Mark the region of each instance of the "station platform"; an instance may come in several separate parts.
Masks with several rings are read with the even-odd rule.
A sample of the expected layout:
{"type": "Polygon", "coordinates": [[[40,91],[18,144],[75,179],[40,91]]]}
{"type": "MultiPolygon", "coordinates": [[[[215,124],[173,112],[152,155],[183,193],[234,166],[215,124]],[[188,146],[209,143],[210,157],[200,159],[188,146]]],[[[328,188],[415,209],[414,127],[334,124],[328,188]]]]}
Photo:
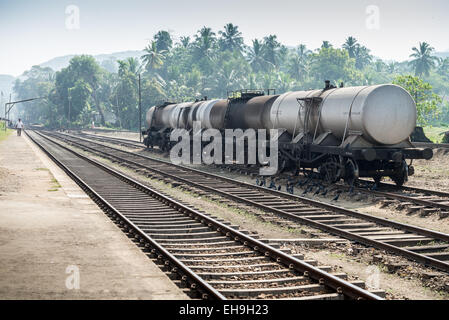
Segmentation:
{"type": "Polygon", "coordinates": [[[190,299],[106,216],[88,196],[24,134],[19,137],[14,133],[0,143],[0,299],[190,299]]]}

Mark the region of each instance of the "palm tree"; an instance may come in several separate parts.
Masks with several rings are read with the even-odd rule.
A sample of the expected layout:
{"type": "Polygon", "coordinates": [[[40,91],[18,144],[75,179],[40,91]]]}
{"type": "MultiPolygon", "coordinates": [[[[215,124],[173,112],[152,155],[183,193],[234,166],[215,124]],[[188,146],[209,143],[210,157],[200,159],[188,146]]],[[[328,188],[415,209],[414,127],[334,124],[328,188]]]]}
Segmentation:
{"type": "Polygon", "coordinates": [[[323,49],[328,49],[333,47],[333,45],[328,41],[323,41],[321,47],[323,49]]]}
{"type": "Polygon", "coordinates": [[[289,62],[289,67],[288,71],[296,80],[300,80],[304,79],[307,72],[306,69],[306,64],[305,60],[301,56],[297,54],[294,54],[290,57],[289,62]]]}
{"type": "Polygon", "coordinates": [[[377,59],[375,62],[375,68],[378,73],[379,73],[383,72],[387,65],[380,59],[377,59]]]}
{"type": "Polygon", "coordinates": [[[302,44],[300,44],[297,48],[296,52],[301,59],[305,62],[309,56],[312,52],[311,51],[307,49],[306,45],[302,44]]]}
{"type": "Polygon", "coordinates": [[[237,80],[237,72],[230,63],[224,63],[219,69],[216,75],[217,88],[222,91],[222,94],[224,94],[231,89],[232,89],[237,80]]]}
{"type": "Polygon", "coordinates": [[[350,36],[346,39],[346,40],[342,47],[348,51],[350,57],[353,58],[355,57],[355,52],[357,41],[354,37],[350,36]]]}
{"type": "Polygon", "coordinates": [[[362,69],[372,61],[372,57],[369,52],[370,52],[370,50],[364,46],[357,44],[356,43],[354,51],[354,56],[356,61],[355,64],[356,68],[360,69],[361,70],[362,69]]]}
{"type": "Polygon", "coordinates": [[[269,89],[274,88],[274,86],[276,79],[274,74],[272,73],[264,73],[260,82],[260,83],[264,89],[269,89]]]}
{"type": "Polygon", "coordinates": [[[277,65],[278,55],[279,49],[281,45],[280,44],[277,40],[277,36],[275,35],[270,35],[266,37],[264,37],[263,47],[264,55],[265,60],[274,67],[277,65]]]}
{"type": "Polygon", "coordinates": [[[281,72],[279,72],[275,81],[276,87],[279,91],[279,93],[284,93],[291,90],[289,89],[291,89],[294,82],[290,76],[291,75],[281,72]]]}
{"type": "Polygon", "coordinates": [[[431,55],[435,49],[425,42],[419,43],[419,48],[415,47],[412,48],[413,52],[410,57],[414,58],[410,63],[415,70],[415,75],[419,77],[423,75],[428,76],[431,68],[435,66],[435,62],[437,61],[437,57],[431,55]]]}
{"type": "Polygon", "coordinates": [[[252,45],[253,46],[248,49],[247,57],[250,64],[254,72],[256,72],[260,71],[266,66],[267,62],[264,58],[264,49],[262,41],[258,40],[259,39],[256,39],[252,40],[252,45]]]}
{"type": "Polygon", "coordinates": [[[146,68],[149,72],[154,72],[154,70],[159,69],[163,64],[163,60],[165,51],[159,51],[157,48],[156,41],[151,41],[151,43],[143,50],[146,52],[141,58],[146,68]]]}
{"type": "Polygon", "coordinates": [[[442,75],[443,76],[449,76],[449,58],[441,59],[443,58],[439,59],[437,69],[438,74],[442,75]]]}
{"type": "Polygon", "coordinates": [[[132,73],[137,75],[138,74],[141,72],[141,66],[138,60],[139,59],[137,59],[133,57],[128,57],[126,61],[128,65],[128,71],[132,73]]]}
{"type": "Polygon", "coordinates": [[[183,48],[188,48],[190,45],[190,37],[188,36],[182,36],[181,38],[180,36],[180,41],[183,48]]]}
{"type": "Polygon", "coordinates": [[[224,31],[219,31],[219,35],[221,36],[220,40],[220,44],[222,48],[222,49],[226,50],[235,51],[241,52],[243,48],[243,40],[242,33],[238,30],[238,26],[233,25],[232,23],[229,23],[224,26],[224,31]]]}
{"type": "Polygon", "coordinates": [[[173,42],[173,41],[169,32],[167,31],[162,31],[164,30],[160,31],[154,35],[154,39],[156,42],[156,46],[158,51],[163,51],[167,52],[172,48],[173,42]]]}
{"type": "Polygon", "coordinates": [[[117,60],[118,65],[119,65],[118,69],[118,73],[119,77],[122,77],[127,73],[128,69],[128,65],[127,61],[123,60],[117,60]]]}
{"type": "Polygon", "coordinates": [[[213,47],[214,47],[216,39],[215,34],[212,30],[212,29],[207,27],[203,27],[202,29],[198,31],[197,35],[195,35],[195,50],[200,59],[202,56],[210,57],[210,52],[213,47]]]}
{"type": "Polygon", "coordinates": [[[390,74],[394,74],[396,72],[398,65],[398,63],[396,62],[390,62],[387,67],[387,69],[390,74]]]}

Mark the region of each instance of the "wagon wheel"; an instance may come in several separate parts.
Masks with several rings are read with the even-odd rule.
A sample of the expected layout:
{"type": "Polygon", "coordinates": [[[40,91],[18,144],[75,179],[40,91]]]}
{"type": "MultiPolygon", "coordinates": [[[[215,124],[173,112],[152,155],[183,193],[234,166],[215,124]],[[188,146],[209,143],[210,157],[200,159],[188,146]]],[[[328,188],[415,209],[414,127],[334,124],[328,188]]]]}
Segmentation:
{"type": "Polygon", "coordinates": [[[342,168],[339,162],[336,158],[332,157],[333,158],[330,158],[324,163],[319,167],[319,172],[320,176],[325,182],[330,183],[334,183],[338,181],[341,178],[342,168]]]}
{"type": "Polygon", "coordinates": [[[359,175],[359,169],[357,163],[351,159],[347,159],[344,166],[345,170],[344,180],[348,185],[352,186],[358,181],[359,175]]]}
{"type": "Polygon", "coordinates": [[[395,174],[389,177],[395,182],[395,183],[397,186],[401,186],[406,182],[408,181],[408,166],[404,159],[401,165],[397,170],[395,174]]]}

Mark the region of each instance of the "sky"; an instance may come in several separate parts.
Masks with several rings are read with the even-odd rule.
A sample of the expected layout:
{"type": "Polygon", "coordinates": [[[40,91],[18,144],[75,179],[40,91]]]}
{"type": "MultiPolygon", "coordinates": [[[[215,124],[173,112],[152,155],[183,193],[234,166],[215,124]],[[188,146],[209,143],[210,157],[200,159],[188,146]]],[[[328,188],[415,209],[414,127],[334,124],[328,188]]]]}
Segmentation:
{"type": "Polygon", "coordinates": [[[0,0],[0,74],[19,75],[33,66],[47,61],[55,57],[72,54],[100,54],[143,49],[158,30],[169,30],[176,40],[181,36],[192,36],[203,26],[212,27],[216,33],[228,22],[237,24],[248,45],[255,38],[262,38],[269,34],[275,34],[280,42],[289,46],[296,46],[302,42],[312,49],[319,47],[323,40],[327,40],[339,48],[348,36],[353,36],[370,49],[372,54],[383,59],[402,61],[408,59],[412,47],[423,41],[430,43],[437,51],[449,51],[449,0],[318,0],[314,1],[292,0],[143,0],[77,0],[0,0]]]}

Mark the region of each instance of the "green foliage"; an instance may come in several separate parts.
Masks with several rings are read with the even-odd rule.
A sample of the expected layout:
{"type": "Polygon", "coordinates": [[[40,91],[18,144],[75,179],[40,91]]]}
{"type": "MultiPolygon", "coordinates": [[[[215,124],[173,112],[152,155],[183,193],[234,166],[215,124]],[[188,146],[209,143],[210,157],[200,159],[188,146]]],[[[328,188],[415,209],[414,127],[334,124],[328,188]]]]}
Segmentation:
{"type": "Polygon", "coordinates": [[[190,101],[206,96],[210,98],[225,98],[228,91],[247,88],[254,89],[276,89],[277,94],[292,90],[304,90],[322,88],[326,79],[338,86],[342,81],[347,85],[368,85],[395,82],[407,88],[418,102],[418,122],[435,124],[435,114],[440,114],[438,121],[449,123],[448,95],[449,91],[449,58],[439,59],[432,56],[433,49],[426,43],[420,43],[419,48],[413,48],[413,62],[388,62],[373,58],[369,49],[352,36],[348,37],[340,48],[324,40],[320,48],[311,51],[303,44],[291,49],[280,43],[276,35],[268,35],[260,39],[252,39],[249,46],[245,45],[238,26],[229,23],[216,32],[205,25],[192,36],[182,36],[176,42],[168,31],[161,30],[154,35],[145,48],[142,57],[105,61],[99,66],[92,56],[78,56],[73,58],[67,68],[55,73],[49,68],[34,67],[24,74],[25,80],[17,81],[14,89],[19,99],[41,96],[46,98],[17,106],[26,122],[39,122],[55,127],[68,126],[68,110],[70,105],[71,121],[77,126],[86,126],[99,121],[105,126],[137,130],[139,122],[138,109],[139,98],[138,93],[139,74],[141,76],[142,108],[142,120],[144,120],[146,110],[153,105],[166,101],[177,102],[190,101]],[[417,73],[423,80],[408,75],[417,73]]]}
{"type": "Polygon", "coordinates": [[[437,125],[439,126],[429,125],[424,127],[423,127],[425,135],[432,141],[435,143],[439,143],[443,142],[444,134],[444,133],[448,131],[449,129],[447,126],[437,125]]]}
{"type": "Polygon", "coordinates": [[[17,105],[16,107],[20,116],[22,117],[25,122],[30,123],[36,122],[49,124],[54,116],[54,111],[56,107],[54,100],[54,84],[55,74],[51,68],[43,68],[39,66],[33,66],[30,70],[24,73],[26,79],[22,81],[18,79],[14,85],[14,89],[17,99],[22,100],[31,98],[44,97],[44,99],[36,100],[17,105]]]}
{"type": "Polygon", "coordinates": [[[101,123],[105,124],[104,113],[97,95],[97,91],[101,86],[100,82],[102,77],[102,73],[107,71],[103,71],[92,56],[82,55],[76,56],[70,60],[69,66],[56,73],[56,80],[55,84],[56,96],[56,100],[58,104],[62,105],[62,110],[58,113],[64,118],[59,120],[65,122],[69,121],[81,123],[84,122],[79,118],[82,111],[91,113],[90,106],[94,104],[101,118],[101,123]],[[89,110],[84,110],[86,108],[89,110]]]}
{"type": "Polygon", "coordinates": [[[5,123],[4,121],[0,121],[0,142],[6,139],[13,131],[14,130],[8,129],[5,130],[5,123]]]}
{"type": "Polygon", "coordinates": [[[441,97],[436,94],[432,92],[432,86],[428,83],[417,77],[408,75],[406,76],[398,76],[394,79],[393,83],[401,86],[407,90],[414,99],[416,104],[417,110],[417,123],[420,125],[425,125],[431,120],[438,116],[438,106],[442,101],[441,97]]]}
{"type": "Polygon", "coordinates": [[[413,52],[410,57],[414,58],[410,63],[412,67],[413,67],[415,71],[415,75],[420,77],[424,75],[429,76],[430,71],[435,65],[436,60],[437,62],[437,57],[430,55],[434,52],[434,48],[429,45],[428,43],[424,42],[420,42],[418,47],[412,47],[413,52]]]}
{"type": "Polygon", "coordinates": [[[322,47],[318,53],[312,54],[311,58],[310,73],[312,74],[316,84],[322,83],[323,79],[331,79],[338,83],[339,81],[348,82],[352,82],[357,76],[361,76],[355,69],[355,60],[351,58],[346,50],[322,47]]]}

